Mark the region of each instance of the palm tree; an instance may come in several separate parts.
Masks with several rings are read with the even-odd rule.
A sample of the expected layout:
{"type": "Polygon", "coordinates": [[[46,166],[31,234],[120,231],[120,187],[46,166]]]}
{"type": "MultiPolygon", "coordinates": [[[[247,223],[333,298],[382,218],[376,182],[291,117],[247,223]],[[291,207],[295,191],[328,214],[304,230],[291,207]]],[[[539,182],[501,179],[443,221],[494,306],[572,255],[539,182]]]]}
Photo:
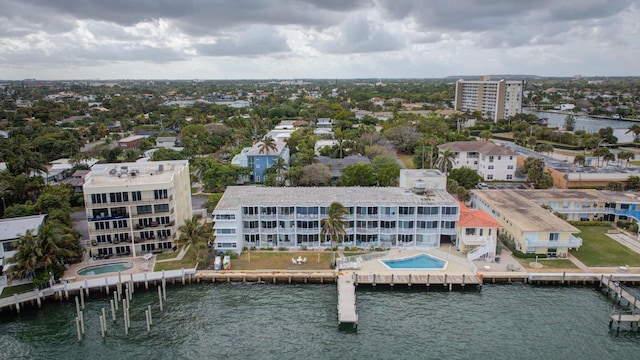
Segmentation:
{"type": "Polygon", "coordinates": [[[346,216],[348,214],[348,210],[339,202],[332,202],[328,209],[328,217],[321,220],[321,235],[324,239],[325,243],[329,236],[331,243],[331,268],[335,267],[335,262],[334,241],[341,244],[346,234],[346,229],[347,225],[346,216]]]}
{"type": "Polygon", "coordinates": [[[39,226],[37,235],[33,235],[33,231],[27,230],[23,236],[18,240],[17,252],[7,261],[14,264],[8,270],[11,275],[9,281],[27,278],[34,277],[37,272],[43,272],[45,276],[43,278],[48,280],[47,274],[52,272],[54,266],[61,266],[63,258],[79,255],[74,250],[64,246],[71,242],[73,235],[67,233],[63,233],[54,228],[50,223],[39,226]]]}
{"type": "Polygon", "coordinates": [[[276,188],[277,186],[279,181],[281,181],[284,173],[287,169],[288,166],[283,158],[279,157],[276,162],[272,167],[273,167],[276,175],[276,188]]]}
{"type": "Polygon", "coordinates": [[[488,141],[492,136],[492,135],[491,131],[487,130],[484,130],[479,133],[479,137],[485,141],[488,141]]]}
{"type": "Polygon", "coordinates": [[[278,151],[278,147],[276,142],[273,138],[272,136],[268,136],[263,139],[263,141],[258,146],[260,155],[261,154],[265,154],[268,156],[270,153],[278,151]]]}
{"type": "Polygon", "coordinates": [[[608,148],[604,147],[600,147],[592,151],[594,156],[597,156],[597,166],[600,166],[600,157],[604,157],[606,155],[610,152],[608,148]]]}
{"type": "Polygon", "coordinates": [[[633,143],[638,141],[638,137],[640,134],[640,125],[638,124],[632,124],[625,133],[633,133],[634,137],[633,143]]]}
{"type": "Polygon", "coordinates": [[[579,166],[584,166],[586,161],[585,156],[581,154],[574,156],[574,160],[573,163],[576,164],[581,165],[579,166]]]}
{"type": "Polygon", "coordinates": [[[436,161],[436,165],[446,176],[450,172],[454,165],[456,154],[449,149],[444,149],[439,152],[439,156],[436,161]]]}
{"type": "Polygon", "coordinates": [[[625,168],[628,166],[629,160],[635,159],[635,155],[633,152],[625,150],[618,152],[618,161],[625,160],[625,168]]]}
{"type": "Polygon", "coordinates": [[[608,151],[603,157],[603,163],[605,167],[608,167],[610,161],[614,161],[616,160],[616,156],[615,153],[608,151]]]}
{"type": "Polygon", "coordinates": [[[186,219],[183,225],[179,225],[178,230],[180,235],[175,241],[177,245],[183,247],[191,245],[196,253],[196,258],[198,262],[206,260],[206,242],[211,238],[211,227],[201,222],[197,216],[194,216],[190,219],[186,219]]]}

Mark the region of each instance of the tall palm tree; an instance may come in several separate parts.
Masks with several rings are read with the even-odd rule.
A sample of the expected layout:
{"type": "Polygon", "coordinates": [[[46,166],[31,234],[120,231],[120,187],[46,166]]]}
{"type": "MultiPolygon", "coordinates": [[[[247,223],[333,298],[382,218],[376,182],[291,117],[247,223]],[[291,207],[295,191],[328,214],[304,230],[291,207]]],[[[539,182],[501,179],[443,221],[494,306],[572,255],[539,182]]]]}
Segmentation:
{"type": "Polygon", "coordinates": [[[492,135],[491,131],[487,130],[484,130],[479,133],[479,137],[485,141],[488,141],[492,136],[492,135]]]}
{"type": "Polygon", "coordinates": [[[325,243],[329,236],[331,243],[331,266],[335,268],[335,262],[334,241],[341,244],[346,234],[346,229],[347,225],[346,216],[348,212],[347,208],[339,202],[332,202],[327,210],[328,217],[321,220],[321,235],[324,239],[325,243]]]}
{"type": "Polygon", "coordinates": [[[177,228],[181,235],[175,241],[177,245],[183,247],[191,245],[195,251],[197,260],[200,261],[206,260],[207,255],[206,252],[206,243],[210,238],[212,234],[210,226],[200,222],[200,219],[196,216],[194,216],[190,219],[186,219],[183,225],[181,225],[177,228]]]}
{"type": "Polygon", "coordinates": [[[261,154],[266,154],[267,156],[273,152],[277,152],[278,148],[276,141],[274,140],[272,136],[268,136],[263,139],[263,140],[258,146],[260,155],[261,154]]]}
{"type": "Polygon", "coordinates": [[[279,181],[282,181],[282,178],[284,173],[287,169],[287,165],[284,159],[280,157],[279,157],[276,162],[273,166],[276,176],[276,185],[277,187],[279,181]]]}
{"type": "Polygon", "coordinates": [[[576,164],[581,165],[579,166],[584,166],[586,161],[585,156],[581,154],[574,156],[574,160],[573,163],[576,164]]]}
{"type": "Polygon", "coordinates": [[[439,156],[436,161],[436,165],[446,176],[451,171],[454,165],[456,154],[449,149],[444,149],[439,152],[439,156]]]}

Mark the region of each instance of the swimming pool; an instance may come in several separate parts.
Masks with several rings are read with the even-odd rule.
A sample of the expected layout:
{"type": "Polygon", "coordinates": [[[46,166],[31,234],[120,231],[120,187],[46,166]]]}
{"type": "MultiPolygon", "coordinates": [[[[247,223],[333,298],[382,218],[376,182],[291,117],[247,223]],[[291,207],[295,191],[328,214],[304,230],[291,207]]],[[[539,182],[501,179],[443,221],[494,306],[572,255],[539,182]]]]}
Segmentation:
{"type": "Polygon", "coordinates": [[[132,269],[134,265],[130,262],[118,262],[116,263],[111,263],[99,265],[89,266],[84,268],[77,271],[77,275],[82,276],[89,276],[102,274],[122,271],[126,271],[132,269]]]}
{"type": "Polygon", "coordinates": [[[392,259],[380,260],[386,267],[390,269],[401,270],[420,270],[431,269],[440,270],[445,269],[447,265],[447,261],[425,254],[419,254],[414,256],[398,259],[392,259]]]}

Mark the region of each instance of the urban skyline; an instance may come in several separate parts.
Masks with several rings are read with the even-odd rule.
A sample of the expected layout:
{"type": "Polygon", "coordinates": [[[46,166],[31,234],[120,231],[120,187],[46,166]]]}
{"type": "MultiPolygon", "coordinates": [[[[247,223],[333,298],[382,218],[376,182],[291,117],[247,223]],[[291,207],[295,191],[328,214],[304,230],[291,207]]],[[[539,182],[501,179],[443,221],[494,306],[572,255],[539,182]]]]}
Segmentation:
{"type": "Polygon", "coordinates": [[[202,3],[197,1],[139,1],[134,3],[118,0],[109,2],[69,0],[52,2],[36,0],[28,1],[0,0],[0,79],[11,80],[34,78],[45,80],[70,79],[221,79],[324,78],[440,78],[453,75],[490,74],[534,74],[542,76],[628,76],[639,75],[633,59],[640,55],[640,26],[637,22],[640,7],[637,0],[538,1],[529,3],[505,1],[479,1],[445,2],[352,0],[348,1],[214,1],[202,3]]]}

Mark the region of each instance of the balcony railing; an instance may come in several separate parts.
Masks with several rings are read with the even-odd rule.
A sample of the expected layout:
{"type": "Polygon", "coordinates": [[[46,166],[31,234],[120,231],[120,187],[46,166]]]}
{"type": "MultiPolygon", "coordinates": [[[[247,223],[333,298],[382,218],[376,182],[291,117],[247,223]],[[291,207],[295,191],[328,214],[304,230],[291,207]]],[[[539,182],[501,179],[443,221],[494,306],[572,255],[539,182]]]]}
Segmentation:
{"type": "Polygon", "coordinates": [[[569,241],[551,241],[547,240],[543,241],[539,240],[533,240],[527,239],[526,241],[527,247],[536,247],[559,248],[576,248],[581,246],[583,241],[581,238],[571,235],[569,241]]]}

